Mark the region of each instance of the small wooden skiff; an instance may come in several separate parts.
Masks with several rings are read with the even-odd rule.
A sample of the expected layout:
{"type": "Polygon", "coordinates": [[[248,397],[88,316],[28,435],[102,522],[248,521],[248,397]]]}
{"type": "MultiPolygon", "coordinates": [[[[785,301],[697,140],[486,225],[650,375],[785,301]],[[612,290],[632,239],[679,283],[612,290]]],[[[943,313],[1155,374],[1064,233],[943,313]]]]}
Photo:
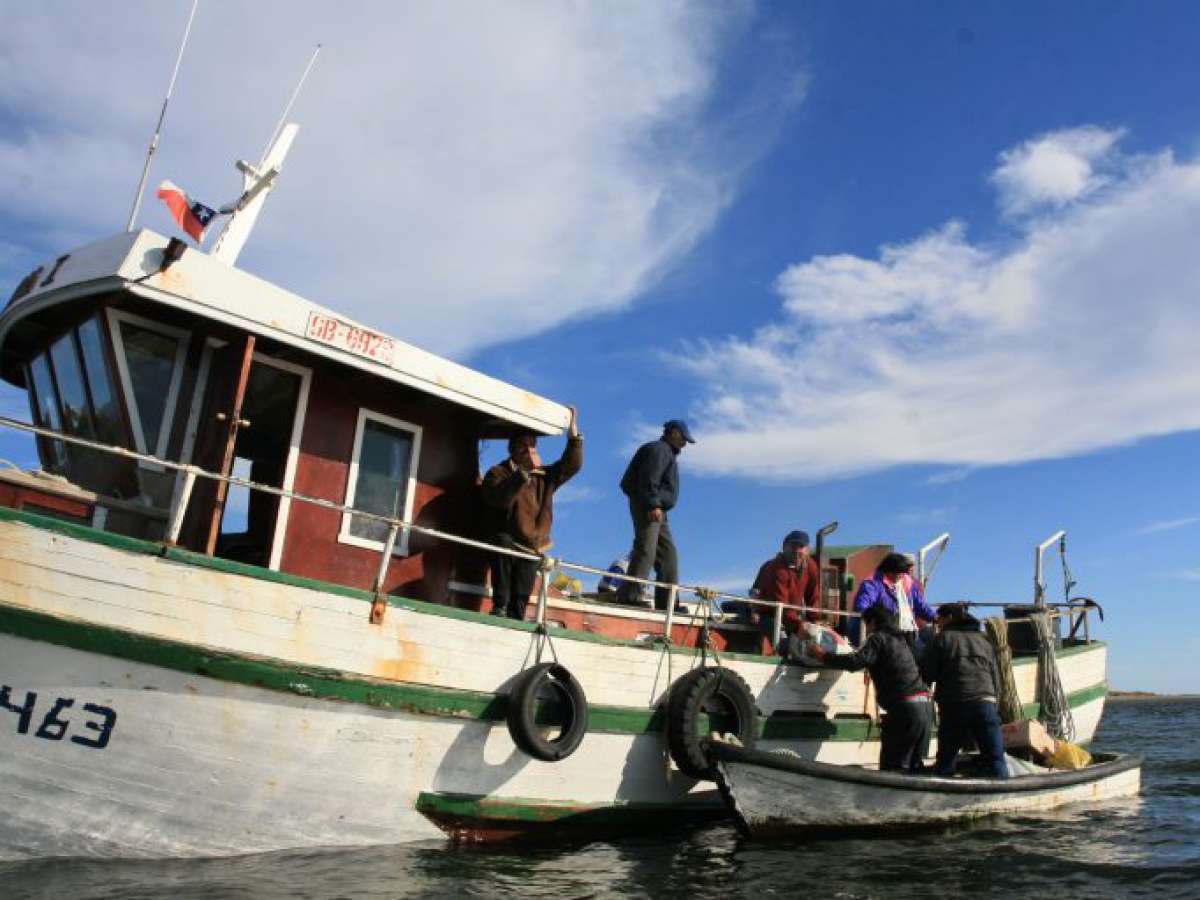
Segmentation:
{"type": "Polygon", "coordinates": [[[751,750],[715,741],[709,749],[721,791],[741,829],[752,837],[819,830],[903,828],[938,825],[996,814],[1037,812],[1072,803],[1135,795],[1139,790],[1142,759],[1138,755],[1095,753],[1092,765],[1082,769],[1016,777],[1006,780],[983,778],[951,778],[884,772],[851,765],[837,765],[807,760],[789,752],[751,750]]]}

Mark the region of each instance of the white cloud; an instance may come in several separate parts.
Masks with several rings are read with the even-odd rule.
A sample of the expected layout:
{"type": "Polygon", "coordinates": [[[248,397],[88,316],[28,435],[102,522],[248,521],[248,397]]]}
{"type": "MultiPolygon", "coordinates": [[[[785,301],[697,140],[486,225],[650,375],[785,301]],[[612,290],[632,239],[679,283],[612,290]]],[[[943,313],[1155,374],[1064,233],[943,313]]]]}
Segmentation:
{"type": "Polygon", "coordinates": [[[1114,165],[1109,185],[1077,202],[1031,221],[1004,247],[972,243],[962,222],[953,222],[912,240],[883,248],[878,259],[821,256],[791,267],[779,278],[782,318],[753,334],[691,348],[681,364],[700,378],[703,396],[695,412],[705,439],[694,448],[690,462],[700,470],[780,481],[853,475],[911,463],[974,467],[1068,456],[1200,426],[1200,359],[1192,346],[1200,325],[1195,285],[1200,284],[1200,165],[1163,153],[1153,158],[1128,159],[1114,165]]]}
{"type": "MultiPolygon", "coordinates": [[[[546,329],[569,318],[624,306],[691,248],[733,196],[740,174],[768,144],[773,127],[802,94],[801,82],[782,56],[768,74],[788,78],[768,106],[754,88],[715,118],[711,109],[721,61],[732,42],[745,37],[752,14],[745,3],[506,4],[424,3],[346,5],[268,1],[251,4],[203,4],[199,10],[150,185],[168,177],[210,204],[229,200],[240,186],[233,158],[256,158],[314,44],[325,46],[294,113],[303,129],[241,264],[254,272],[429,348],[452,353],[546,329]]],[[[8,230],[22,233],[29,254],[42,254],[122,229],[189,4],[144,1],[110,5],[9,4],[0,37],[0,188],[8,230]]],[[[151,194],[141,223],[168,232],[173,226],[151,194]]]]}
{"type": "Polygon", "coordinates": [[[1159,521],[1147,525],[1137,530],[1136,533],[1142,535],[1153,534],[1173,530],[1190,526],[1195,524],[1200,523],[1200,516],[1193,516],[1175,519],[1159,521]]]}
{"type": "Polygon", "coordinates": [[[1096,172],[1097,165],[1105,161],[1124,132],[1089,126],[1058,131],[1028,141],[1000,154],[1000,164],[991,177],[1000,192],[1002,206],[1010,215],[1020,215],[1044,206],[1060,207],[1100,187],[1105,179],[1096,172]]]}
{"type": "Polygon", "coordinates": [[[607,496],[605,492],[591,485],[569,483],[554,493],[554,497],[556,505],[591,502],[607,496]]]}
{"type": "Polygon", "coordinates": [[[973,473],[973,469],[969,467],[949,468],[933,474],[925,478],[925,483],[929,485],[937,486],[955,483],[965,480],[973,473]]]}
{"type": "Polygon", "coordinates": [[[1178,570],[1173,572],[1168,576],[1176,580],[1180,580],[1192,582],[1200,582],[1200,567],[1178,570]]]}
{"type": "Polygon", "coordinates": [[[902,511],[896,514],[895,518],[901,525],[913,526],[943,523],[953,518],[957,511],[956,507],[929,507],[902,511]]]}

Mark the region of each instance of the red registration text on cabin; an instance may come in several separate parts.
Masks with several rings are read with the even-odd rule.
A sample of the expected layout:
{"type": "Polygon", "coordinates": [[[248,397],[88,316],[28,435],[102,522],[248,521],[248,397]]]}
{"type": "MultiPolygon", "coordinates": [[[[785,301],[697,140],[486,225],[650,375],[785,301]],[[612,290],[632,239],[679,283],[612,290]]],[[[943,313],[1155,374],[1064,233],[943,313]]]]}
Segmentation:
{"type": "Polygon", "coordinates": [[[388,365],[392,363],[394,348],[394,341],[386,336],[321,313],[312,312],[309,317],[306,330],[307,337],[360,356],[388,365]]]}

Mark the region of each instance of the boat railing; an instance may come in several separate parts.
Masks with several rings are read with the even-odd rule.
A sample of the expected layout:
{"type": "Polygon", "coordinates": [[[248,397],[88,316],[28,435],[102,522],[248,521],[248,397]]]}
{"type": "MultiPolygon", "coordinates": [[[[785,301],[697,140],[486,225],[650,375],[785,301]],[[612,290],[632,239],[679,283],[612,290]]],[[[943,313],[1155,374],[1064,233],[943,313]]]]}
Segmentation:
{"type": "MultiPolygon", "coordinates": [[[[236,475],[211,472],[193,464],[172,461],[116,445],[110,445],[0,415],[0,426],[68,443],[178,473],[166,521],[164,544],[177,546],[197,478],[203,478],[347,514],[386,525],[388,530],[371,590],[381,603],[385,580],[399,533],[405,531],[487,552],[538,562],[540,573],[535,622],[545,629],[550,572],[557,568],[624,581],[667,591],[669,600],[663,613],[663,639],[672,642],[680,591],[695,596],[700,602],[688,612],[689,627],[732,624],[730,614],[722,609],[722,603],[735,603],[771,611],[773,644],[778,645],[782,635],[784,610],[796,608],[779,602],[725,592],[700,585],[662,582],[549,556],[522,551],[455,534],[411,521],[357,509],[337,502],[254,481],[236,475]]],[[[1079,604],[1045,603],[1046,612],[1053,617],[1077,611],[1083,618],[1088,641],[1086,618],[1090,607],[1079,604]]],[[[823,608],[812,611],[833,618],[856,619],[862,614],[848,610],[823,608]]],[[[1013,604],[971,602],[972,606],[1009,606],[1013,604]]],[[[372,609],[373,622],[382,612],[382,606],[372,609]]],[[[111,499],[97,494],[97,503],[104,505],[111,499]]],[[[128,501],[117,501],[127,507],[128,501]]]]}

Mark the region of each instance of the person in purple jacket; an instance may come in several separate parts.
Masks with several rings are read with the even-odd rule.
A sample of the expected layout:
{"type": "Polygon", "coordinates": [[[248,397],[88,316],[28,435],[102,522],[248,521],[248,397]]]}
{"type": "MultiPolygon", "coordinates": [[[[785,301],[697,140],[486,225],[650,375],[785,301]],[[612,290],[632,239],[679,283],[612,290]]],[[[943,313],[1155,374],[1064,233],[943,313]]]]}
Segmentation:
{"type": "MultiPolygon", "coordinates": [[[[908,557],[899,553],[893,552],[886,555],[879,564],[873,576],[860,585],[854,603],[854,610],[860,613],[867,609],[879,605],[896,616],[897,627],[911,647],[915,647],[918,630],[924,624],[932,623],[936,615],[925,599],[920,583],[910,574],[913,564],[908,557]]],[[[855,618],[850,621],[850,639],[853,644],[858,645],[860,628],[859,620],[855,618]]]]}

